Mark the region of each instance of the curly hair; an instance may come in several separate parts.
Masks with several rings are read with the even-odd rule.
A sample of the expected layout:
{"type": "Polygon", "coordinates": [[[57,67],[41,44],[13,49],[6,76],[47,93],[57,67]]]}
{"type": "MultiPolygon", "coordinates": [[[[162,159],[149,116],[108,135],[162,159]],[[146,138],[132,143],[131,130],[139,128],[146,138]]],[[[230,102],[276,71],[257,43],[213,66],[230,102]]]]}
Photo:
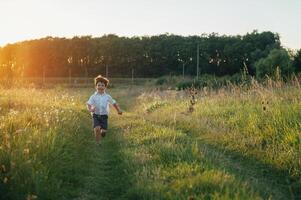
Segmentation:
{"type": "Polygon", "coordinates": [[[106,87],[108,86],[109,82],[109,80],[107,78],[100,75],[98,75],[98,76],[94,78],[95,87],[99,81],[100,82],[104,83],[106,87]]]}

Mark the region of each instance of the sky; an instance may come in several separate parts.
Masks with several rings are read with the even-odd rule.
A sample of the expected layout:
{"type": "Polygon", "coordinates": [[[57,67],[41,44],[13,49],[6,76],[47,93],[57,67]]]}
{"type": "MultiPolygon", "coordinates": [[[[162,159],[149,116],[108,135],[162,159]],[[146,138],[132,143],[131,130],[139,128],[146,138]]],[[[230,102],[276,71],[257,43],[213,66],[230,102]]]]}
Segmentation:
{"type": "Polygon", "coordinates": [[[271,31],[279,34],[282,45],[287,48],[294,49],[301,49],[301,28],[299,20],[301,20],[301,0],[0,0],[0,46],[19,41],[42,38],[47,36],[71,38],[77,36],[90,35],[94,37],[99,37],[105,34],[115,34],[119,36],[149,36],[167,33],[181,35],[185,36],[215,33],[222,35],[243,35],[256,29],[260,32],[265,31],[271,31]]]}

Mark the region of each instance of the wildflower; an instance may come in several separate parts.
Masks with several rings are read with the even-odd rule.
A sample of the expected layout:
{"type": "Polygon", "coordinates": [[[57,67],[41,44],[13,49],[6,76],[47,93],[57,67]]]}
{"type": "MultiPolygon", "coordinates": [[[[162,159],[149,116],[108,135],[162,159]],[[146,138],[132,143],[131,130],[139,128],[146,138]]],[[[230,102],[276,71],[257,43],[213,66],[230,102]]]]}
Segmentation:
{"type": "Polygon", "coordinates": [[[32,200],[37,199],[37,196],[32,194],[29,194],[26,199],[27,200],[32,200]]]}
{"type": "Polygon", "coordinates": [[[261,102],[263,111],[266,111],[267,109],[267,107],[269,103],[268,101],[263,101],[261,102]]]}
{"type": "Polygon", "coordinates": [[[6,172],[6,168],[5,165],[1,165],[1,168],[2,172],[6,172]]]}
{"type": "Polygon", "coordinates": [[[29,154],[29,149],[27,148],[23,150],[23,153],[27,155],[29,154]]]}
{"type": "Polygon", "coordinates": [[[193,87],[192,87],[188,89],[190,99],[189,102],[190,104],[188,108],[188,112],[192,113],[194,110],[194,105],[195,105],[197,101],[196,97],[197,93],[196,89],[193,87]]]}
{"type": "Polygon", "coordinates": [[[16,166],[15,162],[11,161],[10,164],[11,168],[14,168],[16,166]]]}
{"type": "Polygon", "coordinates": [[[11,149],[11,144],[8,142],[4,143],[6,144],[7,149],[11,149]]]}
{"type": "Polygon", "coordinates": [[[6,176],[3,181],[4,185],[5,184],[8,182],[8,178],[6,176]]]}
{"type": "Polygon", "coordinates": [[[16,115],[20,112],[18,111],[17,111],[11,108],[9,111],[9,115],[16,115]]]}
{"type": "Polygon", "coordinates": [[[194,108],[191,104],[188,109],[188,110],[191,114],[194,110],[194,108]]]}
{"type": "Polygon", "coordinates": [[[19,129],[14,132],[18,134],[19,133],[21,133],[25,130],[23,129],[19,129]]]}

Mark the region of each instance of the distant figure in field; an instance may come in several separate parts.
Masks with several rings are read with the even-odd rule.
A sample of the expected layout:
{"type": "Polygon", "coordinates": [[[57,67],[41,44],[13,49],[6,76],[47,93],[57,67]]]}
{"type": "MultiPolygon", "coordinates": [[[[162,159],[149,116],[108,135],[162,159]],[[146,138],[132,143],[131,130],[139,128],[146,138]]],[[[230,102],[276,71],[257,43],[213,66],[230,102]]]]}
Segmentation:
{"type": "Polygon", "coordinates": [[[87,104],[87,108],[92,114],[93,125],[96,143],[98,145],[100,145],[100,136],[104,137],[106,133],[108,126],[109,104],[113,105],[119,115],[122,115],[122,111],[114,99],[108,94],[105,91],[109,83],[108,79],[100,75],[99,75],[94,79],[96,91],[89,99],[86,104],[87,104]]]}

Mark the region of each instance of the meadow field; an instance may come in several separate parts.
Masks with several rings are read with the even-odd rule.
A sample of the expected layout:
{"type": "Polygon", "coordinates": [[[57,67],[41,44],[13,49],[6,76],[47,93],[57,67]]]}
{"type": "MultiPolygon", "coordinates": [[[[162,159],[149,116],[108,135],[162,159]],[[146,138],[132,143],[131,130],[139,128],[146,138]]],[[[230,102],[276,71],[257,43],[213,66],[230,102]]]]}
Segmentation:
{"type": "Polygon", "coordinates": [[[96,146],[94,141],[90,114],[85,107],[85,103],[94,90],[93,88],[68,88],[57,86],[51,88],[23,87],[0,88],[0,199],[6,200],[61,199],[91,200],[96,199],[222,199],[301,199],[301,93],[298,80],[288,84],[272,81],[262,85],[254,80],[247,86],[230,85],[217,89],[206,87],[200,89],[180,90],[162,89],[155,85],[135,85],[117,84],[107,90],[117,101],[125,112],[120,117],[112,108],[109,123],[109,130],[101,146],[96,146]]]}

